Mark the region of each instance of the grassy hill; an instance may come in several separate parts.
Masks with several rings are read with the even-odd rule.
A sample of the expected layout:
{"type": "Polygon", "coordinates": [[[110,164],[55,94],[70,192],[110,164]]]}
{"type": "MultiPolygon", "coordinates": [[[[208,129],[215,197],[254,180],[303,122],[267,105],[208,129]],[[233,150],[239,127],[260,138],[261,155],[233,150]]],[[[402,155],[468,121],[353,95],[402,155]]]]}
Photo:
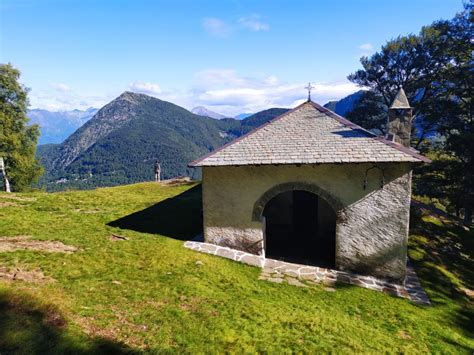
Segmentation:
{"type": "Polygon", "coordinates": [[[434,306],[424,307],[374,291],[341,284],[333,290],[320,286],[302,288],[258,280],[259,269],[185,249],[181,242],[200,232],[200,186],[195,184],[165,185],[142,183],[133,185],[87,191],[52,193],[0,194],[0,232],[4,245],[0,241],[0,353],[126,353],[178,351],[197,352],[345,352],[472,353],[474,349],[472,292],[473,286],[473,232],[468,232],[442,213],[425,208],[414,216],[409,255],[434,306]],[[68,253],[48,252],[44,250],[5,250],[8,241],[23,241],[19,245],[34,246],[33,240],[44,241],[49,248],[60,248],[62,244],[76,247],[77,251],[68,253]]]}

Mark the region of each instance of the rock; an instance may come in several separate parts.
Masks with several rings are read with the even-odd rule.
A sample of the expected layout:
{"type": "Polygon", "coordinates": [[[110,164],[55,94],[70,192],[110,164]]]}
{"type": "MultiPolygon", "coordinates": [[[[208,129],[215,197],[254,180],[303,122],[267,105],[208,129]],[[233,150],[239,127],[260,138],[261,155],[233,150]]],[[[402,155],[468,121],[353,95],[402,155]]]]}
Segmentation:
{"type": "Polygon", "coordinates": [[[307,287],[307,285],[306,285],[297,279],[293,278],[289,278],[287,279],[288,283],[289,284],[294,286],[303,287],[307,287]]]}
{"type": "Polygon", "coordinates": [[[271,278],[267,278],[266,280],[271,282],[278,283],[282,283],[283,281],[283,279],[282,278],[278,278],[270,277],[271,278]]]}
{"type": "Polygon", "coordinates": [[[121,240],[127,240],[130,238],[127,238],[127,237],[115,234],[111,234],[110,236],[110,240],[114,241],[121,240]]]}

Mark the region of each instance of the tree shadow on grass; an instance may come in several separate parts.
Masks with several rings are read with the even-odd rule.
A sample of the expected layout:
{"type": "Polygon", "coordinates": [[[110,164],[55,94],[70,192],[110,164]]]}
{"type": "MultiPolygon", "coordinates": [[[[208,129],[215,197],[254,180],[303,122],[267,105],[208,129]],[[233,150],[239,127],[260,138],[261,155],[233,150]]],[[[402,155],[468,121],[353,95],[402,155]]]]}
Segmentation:
{"type": "Polygon", "coordinates": [[[474,336],[474,304],[467,294],[462,291],[463,286],[472,289],[474,282],[474,270],[472,266],[473,248],[474,244],[472,231],[465,230],[457,221],[446,215],[434,210],[419,202],[415,207],[425,209],[429,211],[426,215],[432,219],[425,220],[421,218],[421,212],[419,219],[411,223],[410,249],[414,256],[412,260],[418,275],[424,287],[427,291],[433,306],[449,306],[453,303],[457,305],[452,311],[451,316],[447,316],[446,320],[456,325],[469,337],[474,336]]]}
{"type": "Polygon", "coordinates": [[[159,202],[149,207],[108,223],[109,226],[146,233],[155,234],[159,234],[168,237],[181,240],[188,240],[192,239],[198,234],[202,232],[202,208],[201,185],[198,185],[178,195],[159,202]]]}
{"type": "Polygon", "coordinates": [[[135,354],[140,353],[123,344],[99,337],[90,338],[86,335],[80,333],[72,334],[68,329],[66,320],[54,306],[41,304],[29,295],[20,294],[16,292],[1,290],[0,295],[0,354],[57,354],[61,353],[88,354],[135,354]]]}

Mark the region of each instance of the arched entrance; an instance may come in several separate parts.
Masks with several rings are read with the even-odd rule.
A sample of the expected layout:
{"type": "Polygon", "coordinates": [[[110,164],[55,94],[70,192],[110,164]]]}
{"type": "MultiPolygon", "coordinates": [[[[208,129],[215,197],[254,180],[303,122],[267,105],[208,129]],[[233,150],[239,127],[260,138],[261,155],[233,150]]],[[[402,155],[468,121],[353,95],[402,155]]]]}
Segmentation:
{"type": "Polygon", "coordinates": [[[271,258],[292,262],[331,268],[335,268],[336,226],[336,213],[329,203],[315,193],[304,190],[291,190],[282,192],[274,196],[265,204],[262,214],[265,225],[265,256],[271,258]]]}

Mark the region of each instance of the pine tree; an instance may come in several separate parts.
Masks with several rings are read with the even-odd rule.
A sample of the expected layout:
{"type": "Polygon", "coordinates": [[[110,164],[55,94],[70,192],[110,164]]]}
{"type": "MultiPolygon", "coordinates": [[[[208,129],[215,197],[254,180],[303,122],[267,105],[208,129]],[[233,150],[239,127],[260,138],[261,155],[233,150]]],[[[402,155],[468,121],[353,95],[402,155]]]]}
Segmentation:
{"type": "Polygon", "coordinates": [[[425,175],[419,175],[418,193],[437,194],[437,198],[445,198],[456,212],[464,211],[464,224],[471,225],[474,208],[474,109],[472,101],[474,86],[474,68],[472,58],[474,47],[472,40],[474,32],[474,6],[472,1],[465,4],[465,9],[450,20],[435,21],[432,25],[423,27],[418,35],[401,36],[386,43],[381,50],[370,57],[361,57],[361,63],[363,68],[348,76],[349,80],[361,86],[369,89],[352,112],[348,113],[347,117],[367,128],[384,131],[384,115],[398,88],[403,87],[413,108],[415,133],[412,142],[415,147],[428,151],[435,148],[436,163],[420,170],[425,175]],[[442,137],[437,142],[426,142],[426,137],[435,133],[442,137]],[[443,192],[443,196],[439,196],[439,192],[443,192]],[[433,175],[439,178],[432,179],[433,175]]]}

